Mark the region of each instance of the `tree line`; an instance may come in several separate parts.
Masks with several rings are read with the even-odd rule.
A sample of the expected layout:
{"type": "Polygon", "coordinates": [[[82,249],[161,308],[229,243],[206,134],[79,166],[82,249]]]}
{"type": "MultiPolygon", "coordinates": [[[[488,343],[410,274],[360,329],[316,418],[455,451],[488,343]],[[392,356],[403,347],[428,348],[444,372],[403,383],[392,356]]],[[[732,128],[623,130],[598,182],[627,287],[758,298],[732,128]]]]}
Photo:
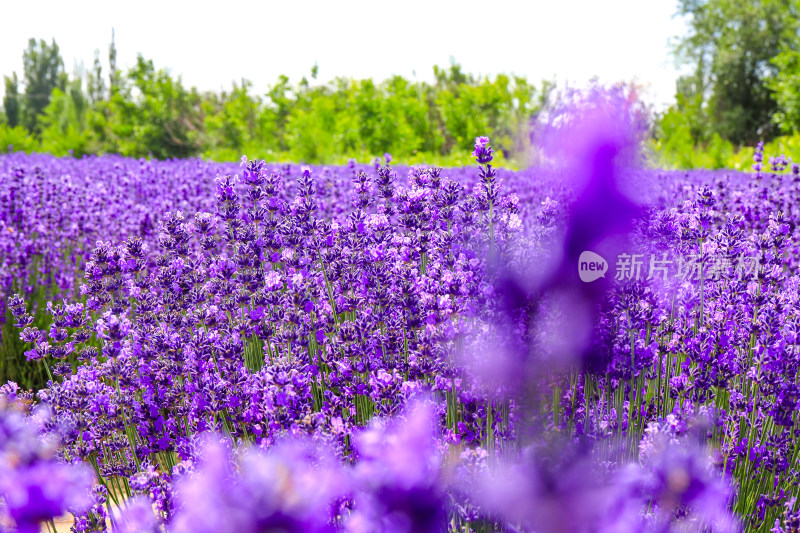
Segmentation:
{"type": "Polygon", "coordinates": [[[673,47],[674,57],[687,71],[676,83],[676,103],[657,118],[655,125],[655,143],[665,162],[681,167],[704,166],[735,166],[740,160],[743,168],[749,168],[751,148],[759,141],[772,142],[780,149],[799,145],[798,136],[800,129],[800,0],[678,0],[678,15],[687,18],[688,33],[678,38],[673,47]]]}
{"type": "MultiPolygon", "coordinates": [[[[68,76],[56,42],[31,39],[23,53],[23,73],[4,76],[5,95],[0,116],[0,147],[74,155],[114,153],[137,157],[176,158],[200,156],[217,160],[235,160],[245,153],[252,157],[320,163],[341,163],[351,156],[363,160],[388,152],[408,162],[466,163],[476,133],[489,135],[504,157],[521,166],[527,162],[531,124],[541,109],[559,99],[552,83],[533,84],[519,76],[478,77],[464,72],[457,63],[434,68],[434,82],[414,81],[397,76],[381,82],[341,77],[327,83],[318,83],[316,64],[308,76],[294,83],[282,75],[262,93],[244,79],[225,92],[200,92],[140,55],[132,69],[118,70],[113,35],[108,53],[109,72],[103,72],[98,50],[90,70],[68,76]]],[[[650,117],[651,144],[659,165],[682,167],[716,167],[746,165],[752,148],[759,141],[774,142],[781,149],[800,145],[800,0],[678,0],[678,15],[686,18],[689,30],[673,44],[674,59],[688,70],[676,83],[675,105],[650,117]]]]}
{"type": "Polygon", "coordinates": [[[5,94],[0,122],[0,146],[13,145],[14,149],[47,151],[58,155],[114,153],[137,157],[176,158],[199,156],[220,160],[236,160],[244,153],[254,157],[322,163],[340,162],[347,157],[370,158],[388,152],[407,159],[438,160],[468,156],[477,132],[488,134],[507,158],[524,157],[528,124],[546,100],[551,84],[545,83],[536,88],[521,76],[478,77],[465,73],[455,61],[447,67],[434,67],[435,80],[431,83],[395,76],[382,82],[341,77],[327,83],[317,83],[317,65],[312,68],[309,77],[294,83],[282,75],[260,95],[246,79],[224,92],[202,92],[184,85],[182,80],[139,54],[136,65],[124,72],[116,67],[117,53],[113,37],[108,52],[109,72],[104,74],[98,51],[90,71],[68,76],[56,42],[31,39],[23,53],[24,70],[21,79],[15,73],[5,76],[5,94]]]}

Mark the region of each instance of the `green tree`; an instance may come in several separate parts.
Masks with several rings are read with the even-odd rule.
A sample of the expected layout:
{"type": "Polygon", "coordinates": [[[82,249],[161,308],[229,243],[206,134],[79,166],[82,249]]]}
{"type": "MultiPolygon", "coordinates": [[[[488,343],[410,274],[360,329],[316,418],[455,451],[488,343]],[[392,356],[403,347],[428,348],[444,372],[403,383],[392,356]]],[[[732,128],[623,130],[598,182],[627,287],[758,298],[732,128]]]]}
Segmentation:
{"type": "Polygon", "coordinates": [[[49,45],[43,40],[30,39],[27,48],[23,54],[23,60],[25,92],[25,102],[22,115],[23,123],[28,130],[39,134],[38,119],[49,103],[53,89],[58,88],[63,91],[67,80],[62,59],[57,45],[54,40],[49,45]]]}
{"type": "Polygon", "coordinates": [[[783,45],[795,35],[800,27],[797,0],[679,0],[679,14],[689,17],[689,34],[680,39],[674,50],[679,63],[692,66],[693,71],[679,81],[678,90],[688,102],[694,102],[699,94],[703,103],[702,108],[712,131],[738,144],[751,143],[760,138],[771,138],[776,132],[772,118],[777,110],[777,103],[768,85],[778,69],[772,60],[779,54],[783,45]]]}
{"type": "Polygon", "coordinates": [[[777,74],[769,80],[769,88],[773,91],[778,108],[773,118],[782,132],[791,134],[800,131],[800,35],[793,41],[785,44],[781,53],[773,59],[773,63],[777,69],[777,74]]]}
{"type": "Polygon", "coordinates": [[[90,105],[93,105],[105,98],[105,87],[99,55],[99,50],[96,50],[93,65],[92,71],[87,74],[87,94],[90,105]]]}
{"type": "Polygon", "coordinates": [[[117,56],[117,52],[115,42],[115,35],[113,27],[112,30],[112,38],[109,47],[109,52],[108,56],[109,60],[109,88],[112,95],[118,91],[121,80],[121,74],[118,69],[116,60],[117,56]]]}
{"type": "Polygon", "coordinates": [[[77,78],[69,82],[66,92],[57,88],[53,90],[50,101],[40,117],[39,121],[41,128],[41,150],[60,156],[71,153],[76,156],[82,156],[92,151],[91,134],[87,127],[88,102],[81,88],[81,80],[77,78]]]}
{"type": "Polygon", "coordinates": [[[18,78],[15,72],[11,77],[4,75],[5,93],[3,100],[3,107],[6,118],[7,125],[12,128],[16,127],[20,121],[20,110],[18,94],[18,78]]]}
{"type": "Polygon", "coordinates": [[[230,93],[204,95],[202,104],[203,126],[206,137],[204,142],[208,148],[217,154],[225,150],[231,160],[238,158],[265,137],[266,133],[260,120],[261,101],[250,93],[253,84],[247,80],[242,80],[241,84],[234,84],[233,89],[230,93]]]}
{"type": "Polygon", "coordinates": [[[470,150],[477,132],[491,132],[494,146],[506,153],[523,153],[527,130],[530,120],[540,108],[548,89],[548,83],[537,100],[537,91],[522,78],[499,75],[493,79],[488,78],[476,78],[462,72],[460,65],[452,61],[449,69],[433,68],[436,77],[435,94],[435,112],[432,119],[440,122],[441,135],[445,138],[440,153],[450,153],[454,150],[461,151],[470,150]]]}
{"type": "Polygon", "coordinates": [[[396,76],[382,82],[341,78],[317,85],[318,66],[311,67],[311,75],[293,84],[283,75],[262,95],[253,94],[252,84],[244,80],[225,93],[199,93],[140,55],[134,68],[124,72],[117,70],[115,41],[112,29],[107,80],[96,51],[92,70],[79,73],[72,80],[65,74],[57,45],[31,39],[25,54],[24,97],[16,98],[17,77],[6,77],[5,121],[2,139],[25,149],[40,149],[58,154],[115,153],[132,156],[185,157],[201,154],[218,160],[237,160],[243,153],[267,158],[301,160],[311,163],[335,163],[353,156],[363,161],[388,151],[398,158],[411,158],[414,162],[460,161],[452,155],[468,154],[477,135],[489,134],[505,156],[525,155],[528,124],[548,96],[547,84],[540,94],[523,78],[501,75],[494,78],[469,76],[454,60],[448,68],[435,67],[436,83],[417,82],[396,76]],[[16,121],[30,129],[13,128],[16,121]]]}
{"type": "Polygon", "coordinates": [[[286,125],[292,110],[292,88],[289,82],[289,78],[284,75],[280,75],[278,81],[275,85],[270,87],[267,93],[267,104],[264,110],[264,121],[270,125],[270,129],[274,132],[274,137],[273,142],[276,146],[277,150],[282,151],[287,150],[287,146],[285,137],[286,125]]]}
{"type": "Polygon", "coordinates": [[[156,70],[152,61],[138,55],[136,66],[129,70],[127,77],[130,84],[118,87],[110,101],[111,119],[111,128],[120,143],[120,150],[124,155],[139,156],[152,155],[160,159],[172,157],[183,158],[195,155],[200,151],[199,137],[202,129],[200,97],[196,90],[187,91],[179,79],[173,79],[164,69],[156,70]]]}

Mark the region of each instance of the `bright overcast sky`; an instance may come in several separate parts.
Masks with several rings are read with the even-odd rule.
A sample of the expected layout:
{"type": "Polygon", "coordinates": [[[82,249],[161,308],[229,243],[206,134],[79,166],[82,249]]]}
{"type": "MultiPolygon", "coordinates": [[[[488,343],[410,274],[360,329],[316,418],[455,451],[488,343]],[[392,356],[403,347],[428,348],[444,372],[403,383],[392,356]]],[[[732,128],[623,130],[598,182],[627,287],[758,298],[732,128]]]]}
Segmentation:
{"type": "Polygon", "coordinates": [[[319,65],[319,80],[326,81],[338,76],[384,79],[394,74],[431,81],[433,65],[448,66],[451,56],[469,73],[484,75],[513,72],[538,85],[543,78],[580,84],[595,76],[607,82],[634,80],[649,87],[646,98],[660,108],[672,101],[676,70],[669,51],[670,39],[685,32],[685,22],[675,15],[676,0],[497,0],[440,2],[435,0],[407,0],[399,2],[345,0],[260,2],[234,0],[189,2],[165,0],[113,1],[13,0],[2,6],[3,19],[0,34],[0,74],[22,73],[22,52],[31,37],[57,40],[69,74],[79,62],[91,69],[95,50],[99,48],[105,74],[112,26],[116,35],[119,68],[134,66],[137,52],[182,78],[184,84],[206,90],[230,89],[233,81],[248,78],[260,94],[283,73],[295,82],[308,75],[315,62],[319,65]]]}

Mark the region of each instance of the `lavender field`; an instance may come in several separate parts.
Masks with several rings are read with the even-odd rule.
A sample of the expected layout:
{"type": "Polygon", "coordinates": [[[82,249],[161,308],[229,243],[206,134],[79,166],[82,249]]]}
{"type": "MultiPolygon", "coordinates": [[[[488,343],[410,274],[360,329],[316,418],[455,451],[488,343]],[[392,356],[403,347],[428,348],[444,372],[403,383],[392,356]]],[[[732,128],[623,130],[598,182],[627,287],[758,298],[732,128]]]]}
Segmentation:
{"type": "Polygon", "coordinates": [[[380,161],[336,167],[268,164],[243,157],[240,164],[207,163],[197,159],[160,161],[107,156],[72,158],[17,154],[0,155],[0,309],[5,317],[0,338],[0,389],[0,487],[4,530],[27,532],[55,529],[52,519],[72,512],[75,532],[470,531],[581,532],[798,532],[800,282],[796,224],[800,217],[800,167],[783,155],[756,153],[753,172],[661,171],[634,165],[626,132],[595,117],[552,137],[559,148],[550,164],[514,172],[495,167],[489,138],[476,138],[473,167],[448,169],[398,166],[387,153],[380,161]]]}

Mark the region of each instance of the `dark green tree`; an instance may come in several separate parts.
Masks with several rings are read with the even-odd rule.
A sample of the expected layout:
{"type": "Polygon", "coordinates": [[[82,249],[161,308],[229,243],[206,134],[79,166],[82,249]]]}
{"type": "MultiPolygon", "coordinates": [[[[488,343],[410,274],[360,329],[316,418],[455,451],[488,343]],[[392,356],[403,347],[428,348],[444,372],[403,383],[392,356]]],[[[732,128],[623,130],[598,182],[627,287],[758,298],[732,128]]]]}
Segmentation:
{"type": "Polygon", "coordinates": [[[18,94],[18,78],[15,72],[11,77],[7,76],[4,76],[5,88],[5,94],[3,100],[3,107],[6,117],[6,121],[9,127],[13,128],[19,124],[20,114],[20,110],[18,94]]]}
{"type": "Polygon", "coordinates": [[[25,86],[25,103],[22,109],[23,124],[30,132],[39,133],[38,118],[49,103],[52,90],[59,87],[63,92],[67,79],[58,46],[54,40],[49,45],[43,40],[30,39],[27,48],[23,53],[24,82],[25,86]]]}
{"type": "Polygon", "coordinates": [[[702,101],[702,119],[708,121],[711,131],[736,143],[752,143],[758,139],[769,139],[777,133],[772,117],[778,109],[768,81],[775,76],[777,68],[772,61],[780,52],[783,46],[796,35],[799,27],[797,0],[679,0],[679,14],[689,17],[689,33],[679,40],[674,50],[679,63],[692,66],[693,72],[679,80],[678,91],[686,102],[702,101]]]}
{"type": "Polygon", "coordinates": [[[110,106],[111,128],[121,144],[121,152],[126,155],[137,156],[153,155],[157,158],[184,158],[198,154],[202,125],[200,96],[195,89],[188,91],[183,87],[180,78],[174,79],[163,69],[156,70],[152,61],[138,55],[136,66],[127,73],[127,79],[131,86],[125,85],[112,95],[110,106]]]}
{"type": "Polygon", "coordinates": [[[783,133],[796,133],[800,131],[800,32],[783,45],[781,53],[772,60],[777,70],[776,76],[769,80],[769,87],[773,92],[779,109],[773,117],[775,123],[783,133]]]}
{"type": "Polygon", "coordinates": [[[280,75],[276,84],[270,87],[267,93],[268,105],[265,111],[267,115],[267,120],[271,125],[272,129],[275,133],[275,137],[273,141],[278,150],[287,150],[287,142],[285,137],[286,125],[293,108],[292,89],[289,78],[284,75],[280,75]]]}
{"type": "Polygon", "coordinates": [[[250,93],[253,84],[247,80],[243,79],[240,84],[234,84],[232,91],[218,95],[212,94],[204,95],[203,107],[204,129],[207,144],[216,149],[231,149],[238,155],[245,153],[246,148],[261,134],[258,120],[260,101],[250,93]]]}
{"type": "Polygon", "coordinates": [[[109,88],[112,95],[118,91],[121,79],[121,75],[117,68],[117,64],[116,60],[117,56],[117,52],[115,42],[115,35],[113,27],[112,29],[112,39],[109,48],[109,88]]]}
{"type": "Polygon", "coordinates": [[[103,100],[105,96],[105,85],[102,73],[102,68],[99,57],[99,50],[96,49],[92,71],[88,73],[87,86],[88,99],[91,104],[94,105],[99,101],[103,100]]]}

